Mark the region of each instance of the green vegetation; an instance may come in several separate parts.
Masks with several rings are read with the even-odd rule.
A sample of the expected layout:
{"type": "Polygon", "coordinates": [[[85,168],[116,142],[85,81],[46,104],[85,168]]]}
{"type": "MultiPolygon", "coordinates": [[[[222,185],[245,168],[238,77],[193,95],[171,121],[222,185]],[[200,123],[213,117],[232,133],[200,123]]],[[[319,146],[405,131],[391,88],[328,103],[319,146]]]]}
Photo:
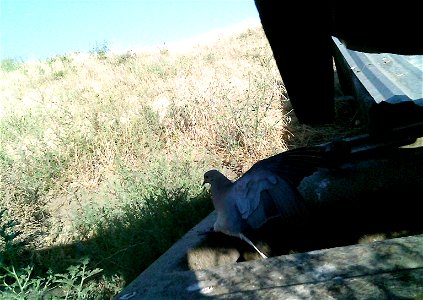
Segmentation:
{"type": "Polygon", "coordinates": [[[5,59],[1,60],[0,65],[0,69],[5,72],[11,72],[19,69],[19,68],[22,64],[19,60],[10,58],[5,59]]]}
{"type": "Polygon", "coordinates": [[[108,45],[107,42],[104,42],[100,44],[96,43],[95,47],[89,52],[93,55],[97,55],[97,58],[100,59],[105,59],[107,58],[107,54],[109,51],[110,50],[108,45]]]}
{"type": "Polygon", "coordinates": [[[106,45],[96,47],[90,54],[75,54],[55,57],[41,62],[18,63],[10,60],[2,62],[0,83],[0,299],[110,299],[212,210],[209,194],[201,187],[203,173],[210,168],[219,168],[233,179],[245,171],[256,161],[292,146],[294,133],[297,145],[308,144],[307,127],[297,125],[286,100],[286,94],[266,39],[261,29],[250,29],[239,35],[223,38],[214,44],[198,46],[184,52],[168,49],[139,53],[111,54],[106,45]]]}
{"type": "Polygon", "coordinates": [[[0,202],[2,209],[0,217],[0,298],[9,299],[40,298],[81,299],[110,299],[212,210],[209,194],[201,187],[203,172],[209,168],[221,168],[235,177],[258,159],[286,148],[284,140],[286,121],[279,95],[284,92],[263,33],[259,30],[250,30],[244,34],[223,39],[215,44],[202,46],[183,53],[168,49],[139,53],[110,54],[107,45],[98,46],[90,53],[59,56],[41,62],[21,63],[12,60],[2,61],[0,93],[0,202]]]}

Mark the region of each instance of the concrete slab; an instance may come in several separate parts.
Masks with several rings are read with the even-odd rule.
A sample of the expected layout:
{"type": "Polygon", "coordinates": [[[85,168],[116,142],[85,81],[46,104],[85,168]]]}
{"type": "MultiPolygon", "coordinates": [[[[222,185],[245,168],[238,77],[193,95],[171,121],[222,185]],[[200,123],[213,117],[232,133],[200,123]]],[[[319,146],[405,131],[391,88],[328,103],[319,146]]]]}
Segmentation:
{"type": "MultiPolygon", "coordinates": [[[[338,194],[332,190],[326,194],[319,190],[319,178],[309,183],[310,190],[321,196],[309,195],[301,190],[306,200],[320,205],[325,198],[332,207],[324,204],[307,217],[305,230],[283,223],[266,226],[259,236],[263,244],[257,243],[258,248],[271,257],[263,260],[251,247],[239,239],[210,231],[216,219],[216,213],[212,213],[187,233],[118,295],[115,299],[198,299],[211,297],[221,299],[257,298],[274,299],[414,299],[423,296],[423,235],[419,195],[423,192],[421,182],[423,151],[407,151],[410,155],[400,156],[393,160],[378,160],[356,165],[353,172],[346,172],[350,169],[336,169],[334,179],[340,181],[338,194]],[[374,233],[383,239],[375,242],[374,233]]],[[[318,177],[318,172],[310,179],[318,177]]],[[[333,178],[327,175],[323,179],[333,178]]]]}
{"type": "MultiPolygon", "coordinates": [[[[245,262],[229,264],[206,269],[181,271],[181,269],[171,270],[166,264],[175,248],[171,249],[118,295],[115,299],[204,299],[208,298],[227,299],[416,299],[423,296],[423,235],[411,236],[370,243],[339,247],[245,262]]],[[[208,225],[211,217],[200,225],[208,225]]]]}

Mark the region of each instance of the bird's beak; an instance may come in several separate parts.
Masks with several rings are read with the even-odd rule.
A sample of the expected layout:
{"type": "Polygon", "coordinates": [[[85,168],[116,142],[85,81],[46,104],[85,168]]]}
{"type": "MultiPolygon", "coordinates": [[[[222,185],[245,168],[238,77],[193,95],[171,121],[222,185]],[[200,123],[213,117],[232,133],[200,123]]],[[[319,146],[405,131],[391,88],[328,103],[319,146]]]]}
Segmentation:
{"type": "Polygon", "coordinates": [[[206,187],[210,185],[211,185],[209,181],[205,179],[204,180],[202,184],[202,187],[206,187]]]}

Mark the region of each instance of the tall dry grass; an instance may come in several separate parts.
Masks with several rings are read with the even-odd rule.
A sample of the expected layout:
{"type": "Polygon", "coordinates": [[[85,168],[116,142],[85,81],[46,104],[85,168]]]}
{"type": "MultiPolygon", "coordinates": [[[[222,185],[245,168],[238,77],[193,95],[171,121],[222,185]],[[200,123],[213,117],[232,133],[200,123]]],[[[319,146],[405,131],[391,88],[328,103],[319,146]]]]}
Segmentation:
{"type": "MultiPolygon", "coordinates": [[[[252,28],[209,44],[192,47],[189,51],[181,52],[165,48],[139,53],[112,54],[98,50],[88,54],[71,54],[58,56],[45,61],[10,64],[0,72],[0,197],[3,244],[0,244],[4,258],[0,261],[7,269],[20,266],[24,278],[46,278],[47,270],[68,276],[65,286],[63,280],[51,285],[79,294],[83,291],[73,289],[82,268],[101,269],[90,287],[106,298],[128,283],[185,232],[212,210],[210,200],[201,187],[203,172],[210,168],[217,168],[233,178],[245,171],[256,161],[293,146],[321,142],[341,133],[335,128],[314,129],[298,125],[286,97],[286,93],[266,38],[261,28],[252,28]],[[25,266],[36,266],[35,271],[28,273],[25,266]],[[68,270],[74,264],[79,264],[80,268],[68,270]],[[17,251],[28,254],[25,259],[17,251]]],[[[15,285],[17,280],[7,272],[2,277],[15,285]]],[[[31,285],[33,291],[45,293],[31,285]]]]}
{"type": "MultiPolygon", "coordinates": [[[[287,149],[284,137],[288,134],[286,127],[291,116],[282,108],[285,91],[263,32],[257,27],[207,45],[198,46],[182,53],[168,49],[139,53],[112,54],[98,51],[90,54],[73,54],[58,56],[45,61],[23,63],[13,68],[3,69],[0,75],[0,132],[1,204],[4,210],[2,221],[15,220],[12,229],[20,234],[15,238],[24,241],[34,257],[26,263],[41,265],[50,270],[56,261],[61,261],[57,270],[62,272],[71,262],[93,253],[111,258],[106,262],[116,264],[116,270],[125,274],[117,279],[119,288],[138,273],[182,234],[211,210],[209,203],[198,215],[189,212],[194,208],[188,201],[210,201],[201,188],[202,173],[210,168],[220,168],[233,177],[246,170],[257,160],[287,149]],[[162,227],[154,229],[166,240],[155,252],[147,254],[144,262],[135,270],[125,270],[135,259],[113,261],[123,249],[139,248],[145,237],[132,238],[136,231],[125,231],[126,238],[114,238],[122,244],[105,242],[117,228],[122,231],[131,221],[141,226],[154,225],[134,215],[137,210],[140,216],[149,209],[158,215],[174,205],[172,201],[187,209],[179,213],[190,220],[175,233],[167,236],[163,228],[171,229],[179,219],[164,222],[162,227]]],[[[90,256],[96,265],[105,268],[103,263],[90,256]]]]}

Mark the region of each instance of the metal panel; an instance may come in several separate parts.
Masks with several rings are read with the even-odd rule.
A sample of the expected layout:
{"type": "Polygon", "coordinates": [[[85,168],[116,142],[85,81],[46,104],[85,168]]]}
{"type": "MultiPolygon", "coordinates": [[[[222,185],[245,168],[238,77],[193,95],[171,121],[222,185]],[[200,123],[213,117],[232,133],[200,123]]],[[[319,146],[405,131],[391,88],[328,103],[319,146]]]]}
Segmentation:
{"type": "Polygon", "coordinates": [[[412,101],[416,104],[423,106],[423,55],[401,55],[386,53],[368,53],[351,50],[346,48],[337,38],[333,38],[337,47],[349,65],[351,69],[362,84],[372,97],[377,104],[383,101],[394,104],[406,101],[412,101]]]}

